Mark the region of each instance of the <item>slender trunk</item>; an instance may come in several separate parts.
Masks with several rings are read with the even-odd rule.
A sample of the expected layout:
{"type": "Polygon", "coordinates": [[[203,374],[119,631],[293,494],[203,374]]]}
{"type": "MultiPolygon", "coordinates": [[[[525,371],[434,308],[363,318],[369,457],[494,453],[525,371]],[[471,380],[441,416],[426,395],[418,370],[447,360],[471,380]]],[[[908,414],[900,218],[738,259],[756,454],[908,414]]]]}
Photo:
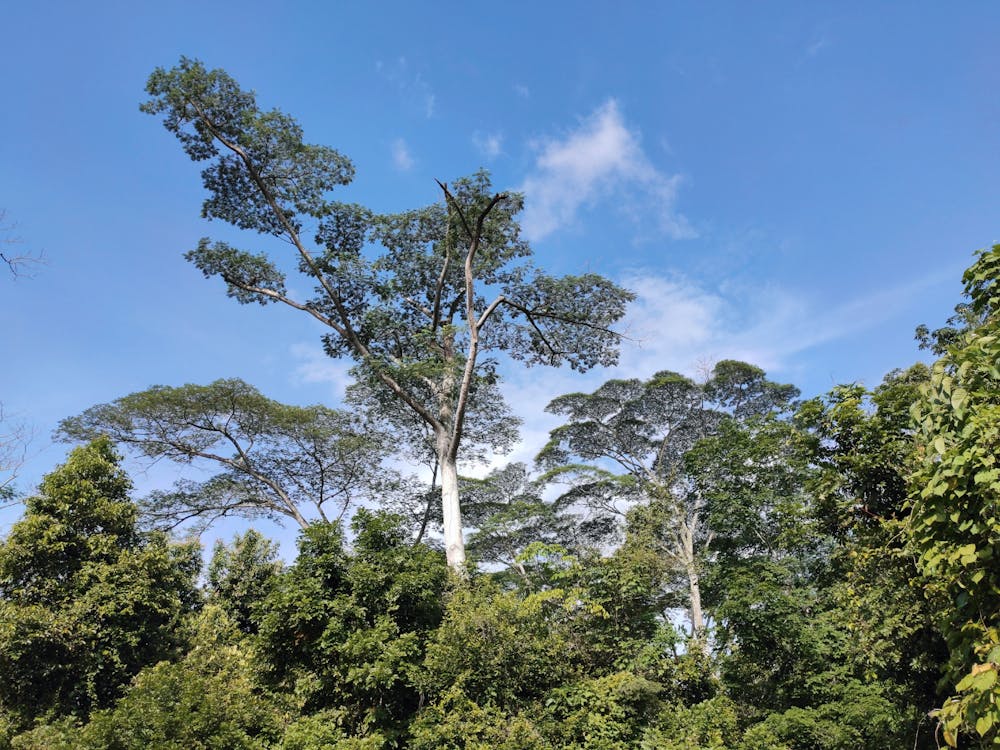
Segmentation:
{"type": "Polygon", "coordinates": [[[459,496],[457,462],[450,454],[447,437],[442,435],[438,440],[438,446],[444,533],[444,542],[446,550],[447,563],[451,569],[460,575],[464,575],[466,561],[459,496]]]}
{"type": "Polygon", "coordinates": [[[692,634],[694,638],[700,638],[704,632],[704,622],[701,602],[699,577],[695,565],[688,566],[688,573],[690,593],[690,613],[692,624],[692,634]]]}
{"type": "Polygon", "coordinates": [[[691,636],[695,639],[701,638],[704,632],[704,618],[702,610],[700,591],[700,583],[694,549],[694,524],[684,523],[682,527],[683,561],[689,584],[689,613],[692,631],[691,636]]]}

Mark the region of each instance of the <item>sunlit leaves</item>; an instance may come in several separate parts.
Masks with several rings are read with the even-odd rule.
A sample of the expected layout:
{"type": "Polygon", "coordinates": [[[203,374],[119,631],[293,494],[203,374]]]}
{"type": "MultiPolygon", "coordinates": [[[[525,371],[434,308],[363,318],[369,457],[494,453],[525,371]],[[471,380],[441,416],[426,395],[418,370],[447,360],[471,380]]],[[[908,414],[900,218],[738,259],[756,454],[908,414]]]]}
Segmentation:
{"type": "Polygon", "coordinates": [[[326,194],[335,187],[349,183],[354,174],[350,160],[332,149],[303,143],[301,128],[294,119],[277,110],[264,111],[258,107],[254,93],[242,90],[234,79],[221,70],[207,70],[200,61],[182,58],[178,66],[169,70],[157,68],[149,78],[146,91],[153,97],[140,108],[148,114],[163,114],[165,127],[177,136],[189,156],[196,161],[216,159],[201,172],[208,195],[202,211],[206,217],[222,219],[241,228],[281,236],[297,225],[296,214],[322,217],[328,208],[326,194]]]}
{"type": "Polygon", "coordinates": [[[1000,435],[1000,325],[997,303],[997,274],[1000,269],[1000,245],[981,253],[964,278],[972,309],[983,317],[980,324],[965,329],[934,367],[931,380],[914,410],[921,442],[921,462],[911,478],[912,518],[910,532],[920,569],[929,586],[939,586],[951,600],[954,609],[941,615],[941,627],[951,651],[950,674],[956,695],[946,701],[939,714],[948,744],[956,748],[960,733],[971,727],[986,741],[1000,741],[995,725],[1000,723],[1000,688],[996,685],[997,635],[1000,624],[1000,577],[994,554],[1000,543],[1000,471],[996,466],[1000,435]]]}

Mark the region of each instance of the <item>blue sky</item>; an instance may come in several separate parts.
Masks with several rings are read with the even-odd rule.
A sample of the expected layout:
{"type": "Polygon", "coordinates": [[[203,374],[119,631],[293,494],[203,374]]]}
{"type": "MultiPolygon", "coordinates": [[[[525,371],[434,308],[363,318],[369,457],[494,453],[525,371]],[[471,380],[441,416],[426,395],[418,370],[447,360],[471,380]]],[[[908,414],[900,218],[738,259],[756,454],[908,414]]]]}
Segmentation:
{"type": "MultiPolygon", "coordinates": [[[[530,458],[553,423],[538,413],[558,393],[592,388],[611,375],[645,377],[662,368],[696,373],[700,365],[724,358],[747,358],[813,396],[840,382],[877,383],[885,372],[919,358],[912,336],[915,324],[940,324],[960,297],[960,276],[975,250],[999,239],[1000,5],[912,3],[370,3],[16,3],[4,10],[3,113],[0,117],[0,205],[26,250],[44,253],[47,262],[32,279],[0,279],[3,338],[0,401],[36,431],[19,484],[27,490],[66,453],[47,437],[59,419],[147,386],[240,377],[288,403],[337,403],[347,367],[321,356],[317,329],[293,311],[238,306],[181,258],[202,236],[233,237],[225,227],[198,218],[203,194],[197,168],[156,120],[138,111],[147,74],[186,55],[227,70],[268,105],[298,117],[310,141],[333,146],[354,159],[358,179],[338,195],[389,212],[437,200],[434,178],[448,180],[486,166],[498,187],[526,192],[525,226],[541,266],[560,272],[598,271],[632,287],[641,295],[627,323],[633,339],[616,370],[581,375],[537,369],[509,371],[506,385],[527,425],[515,458],[530,458]]],[[[159,469],[136,477],[143,487],[169,478],[159,469]]],[[[1,534],[14,516],[0,516],[1,534]]]]}

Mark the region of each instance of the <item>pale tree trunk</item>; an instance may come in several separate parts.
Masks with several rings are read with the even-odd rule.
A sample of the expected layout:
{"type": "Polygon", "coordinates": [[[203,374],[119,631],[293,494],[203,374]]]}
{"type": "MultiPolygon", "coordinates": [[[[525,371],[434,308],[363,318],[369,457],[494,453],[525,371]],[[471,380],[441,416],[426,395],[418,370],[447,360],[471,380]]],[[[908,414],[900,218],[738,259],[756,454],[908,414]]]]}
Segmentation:
{"type": "Polygon", "coordinates": [[[688,579],[689,589],[689,614],[692,630],[691,637],[697,639],[701,638],[704,632],[704,618],[702,610],[700,591],[700,584],[694,547],[694,533],[695,523],[681,523],[682,559],[688,579]]]}
{"type": "Polygon", "coordinates": [[[450,453],[447,436],[439,436],[438,442],[444,534],[444,541],[448,566],[460,575],[464,573],[466,560],[461,515],[458,482],[457,462],[450,453]]]}
{"type": "MultiPolygon", "coordinates": [[[[471,224],[461,207],[452,196],[445,184],[439,181],[449,208],[456,211],[469,238],[469,246],[464,260],[465,300],[465,314],[469,337],[468,347],[465,353],[463,371],[456,398],[453,401],[454,371],[448,366],[439,391],[439,424],[437,436],[437,449],[441,473],[444,537],[448,566],[461,577],[465,577],[465,553],[458,486],[457,457],[477,361],[480,331],[495,311],[505,300],[501,294],[478,316],[476,310],[474,261],[482,239],[484,222],[491,211],[505,196],[499,193],[493,196],[486,207],[471,224]]],[[[454,338],[452,334],[443,344],[443,353],[448,364],[458,362],[453,348],[454,338]]],[[[440,290],[447,265],[447,258],[438,281],[440,290]]],[[[436,322],[438,305],[435,301],[435,311],[430,315],[436,322]]]]}

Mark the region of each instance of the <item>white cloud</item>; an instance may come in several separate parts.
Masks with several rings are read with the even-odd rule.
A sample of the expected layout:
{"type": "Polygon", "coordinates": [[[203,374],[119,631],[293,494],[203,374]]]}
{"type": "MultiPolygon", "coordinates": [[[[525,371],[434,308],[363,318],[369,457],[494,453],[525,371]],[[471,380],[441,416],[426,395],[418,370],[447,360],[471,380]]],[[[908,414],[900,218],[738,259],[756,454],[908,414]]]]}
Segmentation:
{"type": "Polygon", "coordinates": [[[514,91],[520,98],[526,99],[530,97],[530,89],[525,85],[520,83],[516,83],[512,86],[514,91]]]}
{"type": "Polygon", "coordinates": [[[318,345],[300,342],[292,345],[289,350],[293,360],[297,362],[293,371],[293,376],[297,382],[307,384],[330,384],[333,397],[337,401],[343,400],[347,386],[353,381],[349,373],[352,364],[348,361],[335,359],[328,356],[318,345]]]}
{"type": "Polygon", "coordinates": [[[580,209],[612,196],[623,211],[642,226],[654,226],[657,231],[673,238],[692,237],[695,233],[686,218],[674,208],[682,176],[664,174],[652,164],[642,149],[639,134],[627,127],[616,100],[610,99],[561,140],[555,139],[543,142],[533,171],[518,188],[526,194],[526,205],[522,226],[529,239],[538,240],[574,222],[580,209]]]}
{"type": "Polygon", "coordinates": [[[760,366],[772,376],[786,379],[802,365],[805,352],[814,347],[858,334],[903,312],[921,292],[955,275],[938,273],[919,278],[897,287],[852,299],[832,307],[824,307],[821,301],[775,286],[742,287],[731,283],[713,291],[680,276],[666,276],[643,271],[621,279],[620,283],[638,294],[621,327],[628,339],[622,343],[619,365],[582,374],[562,369],[511,367],[501,385],[515,412],[524,420],[519,443],[508,457],[498,457],[490,466],[500,466],[510,461],[532,462],[560,420],[544,411],[551,399],[569,392],[590,392],[610,378],[648,378],[659,370],[673,370],[697,379],[703,377],[706,369],[723,359],[737,359],[760,366]]]}
{"type": "Polygon", "coordinates": [[[398,138],[392,142],[392,156],[395,167],[401,171],[408,171],[414,166],[414,160],[404,139],[398,138]]]}
{"type": "Polygon", "coordinates": [[[708,290],[682,278],[644,273],[625,278],[621,283],[638,294],[625,319],[625,334],[633,341],[623,344],[620,364],[616,370],[617,377],[647,377],[658,369],[673,369],[695,376],[700,365],[728,358],[749,361],[771,372],[790,369],[797,355],[819,345],[842,339],[883,323],[907,308],[923,291],[941,282],[942,274],[930,274],[893,287],[827,306],[820,300],[773,285],[744,286],[729,283],[716,290],[708,290]]]}
{"type": "Polygon", "coordinates": [[[502,151],[503,137],[501,133],[481,133],[477,131],[472,138],[474,144],[487,159],[493,159],[500,155],[502,151]]]}

